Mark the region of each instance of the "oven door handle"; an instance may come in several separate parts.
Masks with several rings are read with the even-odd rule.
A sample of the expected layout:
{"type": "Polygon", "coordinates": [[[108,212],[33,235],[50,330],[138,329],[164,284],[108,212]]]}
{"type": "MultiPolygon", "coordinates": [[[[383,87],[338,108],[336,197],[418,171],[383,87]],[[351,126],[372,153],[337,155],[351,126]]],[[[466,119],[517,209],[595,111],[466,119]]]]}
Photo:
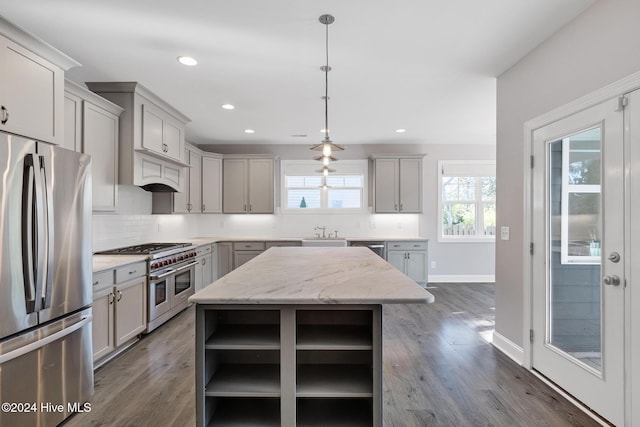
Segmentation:
{"type": "Polygon", "coordinates": [[[172,271],[175,273],[182,271],[198,264],[199,261],[195,261],[180,267],[172,271]]]}
{"type": "Polygon", "coordinates": [[[150,275],[150,280],[153,281],[161,279],[171,275],[175,273],[177,271],[174,269],[172,269],[160,275],[150,275]]]}

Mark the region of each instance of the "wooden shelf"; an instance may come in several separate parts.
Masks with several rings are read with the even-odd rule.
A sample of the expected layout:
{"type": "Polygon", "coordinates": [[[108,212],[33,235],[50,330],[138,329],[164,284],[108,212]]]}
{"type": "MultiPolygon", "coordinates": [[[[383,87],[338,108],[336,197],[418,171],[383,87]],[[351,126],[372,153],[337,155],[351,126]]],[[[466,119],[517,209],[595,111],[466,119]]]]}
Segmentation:
{"type": "Polygon", "coordinates": [[[298,399],[297,410],[297,426],[312,427],[326,426],[337,427],[370,427],[372,424],[372,405],[370,399],[298,399]]]}
{"type": "Polygon", "coordinates": [[[298,325],[297,343],[296,348],[299,350],[372,350],[372,336],[370,328],[364,326],[348,325],[298,325]]]}
{"type": "Polygon", "coordinates": [[[205,388],[205,396],[236,397],[280,397],[280,366],[275,364],[226,364],[218,367],[211,380],[205,388]]]}
{"type": "Polygon", "coordinates": [[[220,399],[216,402],[217,406],[212,418],[207,427],[244,427],[248,426],[265,427],[280,427],[280,399],[256,399],[230,398],[228,399],[220,399]]]}
{"type": "Polygon", "coordinates": [[[298,365],[296,397],[323,398],[338,397],[343,398],[365,398],[372,397],[373,393],[372,380],[372,371],[368,366],[362,365],[304,364],[306,365],[298,365]]]}
{"type": "Polygon", "coordinates": [[[205,349],[244,350],[280,350],[280,344],[279,325],[224,325],[214,332],[210,338],[205,342],[205,349]]]}

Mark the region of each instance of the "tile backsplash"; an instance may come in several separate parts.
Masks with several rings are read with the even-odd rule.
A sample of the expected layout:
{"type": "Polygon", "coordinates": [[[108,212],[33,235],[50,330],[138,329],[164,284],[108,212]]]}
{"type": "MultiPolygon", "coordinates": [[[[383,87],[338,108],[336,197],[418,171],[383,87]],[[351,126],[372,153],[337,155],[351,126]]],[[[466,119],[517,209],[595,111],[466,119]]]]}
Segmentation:
{"type": "Polygon", "coordinates": [[[145,242],[160,241],[177,241],[181,239],[200,236],[273,238],[290,237],[315,237],[314,227],[319,226],[326,227],[326,233],[333,233],[338,230],[338,236],[353,237],[364,237],[415,236],[419,235],[419,215],[408,214],[400,215],[387,215],[366,213],[344,214],[296,214],[250,215],[201,214],[187,215],[151,215],[151,194],[137,187],[131,186],[118,186],[119,210],[114,213],[93,213],[93,250],[98,251],[145,242]]]}

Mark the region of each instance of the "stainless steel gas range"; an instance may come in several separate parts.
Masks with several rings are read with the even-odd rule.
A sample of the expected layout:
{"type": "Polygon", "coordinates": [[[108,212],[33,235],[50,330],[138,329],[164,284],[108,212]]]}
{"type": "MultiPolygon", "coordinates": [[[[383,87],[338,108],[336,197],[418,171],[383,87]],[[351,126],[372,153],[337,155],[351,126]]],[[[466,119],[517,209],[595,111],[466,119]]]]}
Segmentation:
{"type": "Polygon", "coordinates": [[[197,263],[195,248],[189,243],[147,243],[96,253],[102,255],[148,255],[147,322],[147,333],[152,331],[186,308],[188,304],[188,297],[195,293],[195,267],[197,263]]]}

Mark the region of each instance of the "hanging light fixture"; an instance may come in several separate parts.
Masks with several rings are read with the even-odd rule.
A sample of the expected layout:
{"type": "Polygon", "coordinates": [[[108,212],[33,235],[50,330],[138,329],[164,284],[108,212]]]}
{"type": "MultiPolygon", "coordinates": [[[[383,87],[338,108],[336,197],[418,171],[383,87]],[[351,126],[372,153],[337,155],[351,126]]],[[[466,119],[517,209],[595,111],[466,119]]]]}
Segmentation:
{"type": "Polygon", "coordinates": [[[311,150],[320,151],[322,155],[314,158],[314,160],[322,161],[323,167],[322,169],[315,171],[323,174],[325,176],[327,176],[329,172],[334,172],[335,170],[327,168],[330,162],[339,160],[331,155],[337,151],[343,151],[344,147],[333,143],[329,137],[328,112],[328,74],[331,69],[329,65],[328,38],[328,26],[333,23],[336,19],[331,15],[326,14],[319,17],[319,21],[325,26],[326,37],[325,35],[326,55],[326,65],[322,66],[321,69],[325,74],[325,96],[323,97],[325,102],[325,118],[324,137],[321,143],[310,147],[311,150]]]}

